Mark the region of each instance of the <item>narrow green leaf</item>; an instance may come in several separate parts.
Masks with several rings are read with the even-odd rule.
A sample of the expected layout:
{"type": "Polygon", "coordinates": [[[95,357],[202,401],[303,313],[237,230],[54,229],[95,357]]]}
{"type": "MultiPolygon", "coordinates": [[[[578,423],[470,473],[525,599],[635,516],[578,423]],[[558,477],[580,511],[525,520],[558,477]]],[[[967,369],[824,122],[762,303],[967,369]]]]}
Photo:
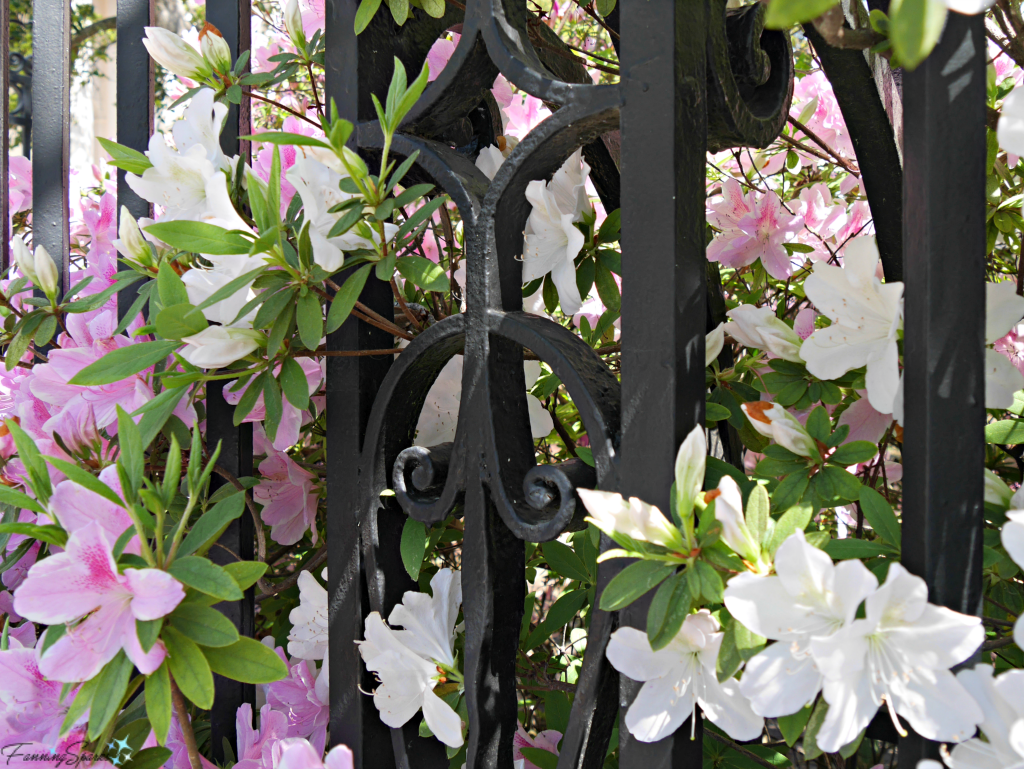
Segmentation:
{"type": "Polygon", "coordinates": [[[173,754],[169,748],[156,746],[158,747],[144,748],[133,753],[131,759],[124,765],[123,769],[158,769],[168,762],[173,754]]]}
{"type": "Polygon", "coordinates": [[[159,743],[166,743],[172,716],[172,699],[168,669],[169,665],[166,659],[157,670],[147,677],[145,688],[145,697],[146,713],[151,726],[159,743]]]}
{"type": "Polygon", "coordinates": [[[347,278],[341,288],[336,294],[327,315],[326,332],[331,333],[339,328],[349,316],[363,290],[372,265],[366,264],[359,268],[347,278]]]}
{"type": "Polygon", "coordinates": [[[285,396],[294,407],[300,410],[304,410],[308,407],[309,397],[309,386],[305,373],[297,362],[292,358],[287,358],[283,361],[279,379],[281,388],[285,396]]]}
{"type": "Polygon", "coordinates": [[[136,620],[136,630],[139,641],[143,651],[148,653],[152,648],[158,638],[163,622],[163,618],[149,621],[136,620]]]}
{"type": "Polygon", "coordinates": [[[875,490],[863,485],[860,490],[859,502],[865,519],[875,531],[881,537],[889,544],[898,549],[901,547],[901,526],[891,506],[881,494],[875,490]]]}
{"type": "Polygon", "coordinates": [[[264,265],[244,273],[225,284],[199,304],[193,308],[193,312],[197,314],[206,309],[223,300],[235,295],[245,286],[249,284],[262,274],[268,269],[268,265],[264,265]]]}
{"type": "Polygon", "coordinates": [[[318,296],[311,291],[304,296],[299,297],[296,310],[296,316],[297,328],[300,340],[305,348],[309,350],[316,350],[323,335],[323,313],[318,296]]]}
{"type": "Polygon", "coordinates": [[[687,570],[671,576],[661,584],[655,594],[648,611],[646,631],[651,648],[656,651],[665,647],[678,633],[691,607],[691,594],[686,581],[692,577],[687,570]]]}
{"type": "Polygon", "coordinates": [[[839,0],[772,0],[768,7],[765,19],[765,26],[770,29],[786,29],[792,26],[811,21],[835,5],[839,0]]]}
{"type": "Polygon", "coordinates": [[[254,561],[239,561],[226,564],[223,568],[229,574],[241,590],[246,590],[256,583],[263,575],[266,571],[268,567],[266,563],[254,561]]]}
{"type": "Polygon", "coordinates": [[[169,573],[185,585],[194,589],[222,600],[231,601],[242,599],[243,594],[236,583],[224,569],[205,558],[194,556],[185,556],[174,561],[168,569],[169,573]]]}
{"type": "Polygon", "coordinates": [[[99,360],[83,368],[69,380],[69,384],[84,386],[95,386],[111,384],[127,378],[163,360],[174,350],[180,346],[180,341],[160,341],[144,342],[114,350],[99,360]]]}
{"type": "Polygon", "coordinates": [[[197,553],[202,554],[215,542],[230,522],[240,517],[245,508],[244,495],[237,492],[218,502],[198,519],[181,543],[177,554],[179,558],[197,553]]]}
{"type": "Polygon", "coordinates": [[[252,638],[242,637],[227,647],[211,648],[204,647],[203,651],[211,669],[218,674],[234,680],[252,684],[268,684],[285,678],[288,674],[287,666],[273,650],[252,638]]]}
{"type": "Polygon", "coordinates": [[[137,491],[141,488],[145,462],[144,449],[138,427],[129,415],[118,405],[116,409],[117,415],[119,452],[118,463],[124,470],[131,485],[130,489],[123,489],[129,499],[133,499],[137,491]]]}
{"type": "Polygon", "coordinates": [[[92,701],[88,727],[88,736],[90,740],[95,739],[101,734],[119,710],[121,702],[126,692],[131,675],[133,664],[122,649],[98,674],[98,681],[92,701]]]}
{"type": "Polygon", "coordinates": [[[212,673],[206,658],[195,643],[173,627],[167,626],[162,633],[162,638],[167,648],[168,654],[169,671],[183,695],[201,709],[208,710],[214,703],[214,686],[212,673]]]}
{"type": "Polygon", "coordinates": [[[183,251],[211,255],[226,255],[249,254],[251,241],[239,234],[209,223],[197,221],[173,220],[151,224],[144,228],[146,232],[173,247],[183,251]]]}
{"type": "Polygon", "coordinates": [[[405,278],[421,288],[430,291],[443,292],[449,289],[449,278],[437,263],[425,258],[417,256],[407,256],[396,260],[396,267],[399,273],[405,278]]]}
{"type": "Polygon", "coordinates": [[[563,593],[549,609],[546,616],[528,636],[523,646],[524,651],[529,651],[547,640],[551,635],[567,625],[572,618],[579,612],[586,600],[587,590],[576,590],[563,593]]]}
{"type": "Polygon", "coordinates": [[[328,150],[332,149],[330,145],[319,139],[304,135],[285,132],[274,132],[272,133],[263,133],[252,135],[242,136],[238,139],[248,140],[282,146],[307,146],[320,147],[328,150]]]}
{"type": "Polygon", "coordinates": [[[605,611],[617,611],[627,606],[669,577],[675,570],[677,566],[653,561],[638,561],[627,566],[608,583],[600,598],[600,608],[605,611]]]}
{"type": "Polygon", "coordinates": [[[797,531],[803,531],[810,522],[813,512],[812,506],[808,504],[799,504],[792,507],[778,520],[767,547],[769,553],[773,558],[779,546],[790,536],[797,531]]]}
{"type": "Polygon", "coordinates": [[[110,157],[109,164],[133,174],[142,175],[147,169],[152,167],[151,161],[142,153],[102,137],[97,137],[97,140],[110,157]]]}
{"type": "Polygon", "coordinates": [[[354,25],[354,30],[357,35],[364,31],[376,13],[381,3],[381,0],[361,0],[360,4],[355,16],[354,25]]]}
{"type": "Polygon", "coordinates": [[[788,716],[778,717],[777,722],[786,744],[792,747],[800,736],[810,717],[812,710],[811,705],[806,705],[801,710],[794,714],[788,716]]]}
{"type": "Polygon", "coordinates": [[[758,484],[751,492],[746,505],[745,518],[747,527],[756,542],[763,543],[768,526],[770,503],[768,493],[764,486],[758,484]]]}
{"type": "Polygon", "coordinates": [[[400,544],[400,551],[403,563],[407,572],[414,581],[418,580],[427,541],[426,525],[410,517],[404,522],[400,544]]]}
{"type": "Polygon", "coordinates": [[[165,307],[181,304],[189,304],[187,290],[181,278],[174,270],[169,262],[163,261],[159,267],[157,281],[160,303],[165,307]]]}
{"type": "Polygon", "coordinates": [[[167,618],[170,626],[199,645],[205,647],[226,647],[236,642],[240,637],[233,623],[223,614],[215,609],[193,602],[182,602],[167,618]]]}
{"type": "Polygon", "coordinates": [[[824,549],[825,553],[835,560],[858,559],[865,559],[885,555],[893,556],[898,555],[899,551],[888,545],[872,541],[857,539],[831,539],[824,549]]]}
{"type": "Polygon", "coordinates": [[[269,375],[264,378],[264,399],[266,414],[264,421],[264,425],[267,437],[272,441],[276,438],[277,432],[283,413],[283,404],[280,390],[276,379],[269,375]]]}
{"type": "Polygon", "coordinates": [[[929,55],[939,40],[947,15],[947,9],[944,3],[931,0],[892,0],[889,9],[890,33],[889,38],[899,62],[907,69],[913,69],[929,55]]]}
{"type": "Polygon", "coordinates": [[[574,550],[563,543],[554,540],[542,544],[542,552],[551,570],[562,576],[589,584],[595,580],[587,569],[584,563],[574,550]]]}
{"type": "Polygon", "coordinates": [[[177,407],[182,397],[186,394],[188,386],[166,389],[145,405],[147,407],[138,425],[141,442],[143,446],[148,448],[177,407]]]}
{"type": "Polygon", "coordinates": [[[62,548],[66,546],[68,535],[66,531],[59,526],[51,524],[42,525],[20,522],[0,524],[0,533],[13,534],[19,534],[62,548]]]}

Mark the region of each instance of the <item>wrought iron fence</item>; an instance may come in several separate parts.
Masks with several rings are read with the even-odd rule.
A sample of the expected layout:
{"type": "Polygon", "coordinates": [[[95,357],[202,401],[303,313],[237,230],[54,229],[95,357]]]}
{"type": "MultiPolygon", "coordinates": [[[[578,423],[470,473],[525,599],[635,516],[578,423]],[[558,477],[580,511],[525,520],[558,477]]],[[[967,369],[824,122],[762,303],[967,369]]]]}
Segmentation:
{"type": "MultiPolygon", "coordinates": [[[[327,358],[327,422],[331,740],[352,747],[358,767],[441,767],[449,763],[439,742],[418,737],[415,723],[389,731],[361,690],[373,688],[354,644],[371,609],[386,613],[412,585],[402,564],[398,545],[405,516],[434,523],[459,506],[464,517],[463,571],[470,769],[510,766],[516,721],[515,659],[524,595],[524,541],[547,541],[580,522],[574,486],[595,484],[667,506],[675,448],[694,425],[702,423],[705,399],[703,338],[720,304],[708,296],[705,251],[705,162],[708,149],[771,143],[786,119],[792,90],[792,53],[785,33],[763,31],[762,5],[726,12],[726,0],[623,0],[608,18],[623,74],[617,86],[568,81],[546,66],[530,41],[525,0],[450,0],[443,19],[416,14],[403,28],[382,12],[359,38],[353,32],[356,0],[326,0],[326,89],[343,116],[359,123],[353,142],[368,156],[381,147],[369,95],[385,93],[393,55],[417,72],[438,34],[459,23],[463,34],[450,62],[408,118],[391,151],[403,156],[419,149],[418,173],[451,195],[464,221],[468,265],[467,312],[440,321],[415,339],[400,358],[365,356],[327,358]],[[548,177],[582,145],[607,209],[622,208],[623,281],[621,378],[617,378],[587,345],[557,324],[522,312],[520,254],[529,180],[548,177]],[[597,475],[577,464],[535,467],[521,365],[524,347],[549,364],[575,399],[593,447],[597,475]],[[475,151],[495,140],[490,121],[475,119],[485,92],[498,73],[557,109],[518,146],[490,184],[472,164],[475,151]],[[465,356],[462,409],[454,444],[410,449],[421,404],[443,364],[458,352],[465,356]],[[621,131],[621,157],[615,158],[605,137],[621,131]]],[[[909,568],[926,578],[933,601],[970,614],[979,611],[982,542],[985,112],[983,19],[952,14],[939,46],[922,67],[904,77],[903,253],[906,287],[906,454],[903,556],[909,568]]],[[[52,254],[63,254],[63,287],[69,276],[68,198],[70,9],[68,0],[35,0],[33,141],[34,238],[52,254]]],[[[605,643],[616,625],[642,625],[647,607],[639,601],[618,615],[596,611],[558,767],[602,767],[612,726],[638,685],[620,678],[604,658],[605,643]]],[[[154,13],[151,0],[117,1],[117,141],[145,151],[153,123],[153,67],[140,40],[154,13]]],[[[643,744],[621,731],[620,764],[624,769],[702,766],[701,723],[659,743],[643,744]]],[[[237,426],[215,382],[208,385],[208,441],[225,443],[219,461],[237,477],[252,474],[252,425],[237,426]]],[[[249,47],[250,0],[206,0],[207,15],[237,55],[249,47]]],[[[240,703],[254,700],[254,687],[219,679],[211,732],[214,755],[221,759],[240,703]]],[[[350,320],[328,338],[328,350],[380,350],[392,340],[374,327],[350,320]]],[[[221,144],[226,154],[248,154],[249,102],[232,107],[221,144]]],[[[243,516],[224,533],[222,552],[252,557],[253,524],[243,516]]],[[[253,634],[254,603],[251,591],[243,601],[221,606],[242,633],[253,634]]],[[[900,201],[874,193],[884,184],[864,170],[876,217],[891,222],[900,201]]],[[[371,280],[360,300],[385,315],[393,309],[388,286],[371,280]]],[[[118,199],[135,217],[151,215],[150,206],[131,191],[118,171],[118,199]]],[[[913,735],[901,742],[901,759],[912,765],[931,749],[913,735]]],[[[8,227],[7,151],[0,166],[3,227],[8,227]]],[[[599,591],[616,571],[615,560],[600,566],[599,591]]],[[[893,280],[901,266],[890,250],[886,268],[893,280]]],[[[722,435],[726,455],[738,461],[738,450],[722,435]]],[[[890,226],[886,238],[898,244],[901,233],[890,226]]],[[[7,2],[2,2],[0,24],[7,29],[7,2]]],[[[122,312],[134,297],[120,293],[122,312]]]]}

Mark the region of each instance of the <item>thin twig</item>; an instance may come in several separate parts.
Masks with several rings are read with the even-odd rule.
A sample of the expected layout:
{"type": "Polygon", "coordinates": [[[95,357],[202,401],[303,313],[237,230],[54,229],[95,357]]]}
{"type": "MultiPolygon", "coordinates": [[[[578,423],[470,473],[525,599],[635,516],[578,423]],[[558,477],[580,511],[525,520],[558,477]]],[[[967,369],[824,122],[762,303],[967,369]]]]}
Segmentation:
{"type": "Polygon", "coordinates": [[[249,96],[263,102],[274,105],[299,118],[309,123],[319,129],[321,129],[320,124],[294,109],[290,108],[285,105],[271,99],[262,96],[250,91],[249,96]]]}
{"type": "MultiPolygon", "coordinates": [[[[234,487],[243,494],[246,505],[252,516],[257,537],[258,561],[264,563],[266,556],[266,542],[262,522],[249,493],[234,474],[219,465],[214,465],[214,472],[224,478],[234,487]]],[[[257,581],[257,585],[264,594],[273,589],[273,585],[262,578],[257,581]]]]}
{"type": "Polygon", "coordinates": [[[787,119],[789,123],[802,132],[814,143],[834,159],[828,162],[835,162],[841,166],[850,173],[860,177],[859,170],[851,165],[811,130],[798,120],[788,115],[787,119]]]}
{"type": "Polygon", "coordinates": [[[366,350],[328,350],[324,348],[318,348],[317,350],[311,351],[306,350],[293,353],[293,357],[351,357],[374,356],[397,354],[402,353],[405,348],[393,348],[366,350]]]}
{"type": "Polygon", "coordinates": [[[265,590],[263,594],[255,597],[255,601],[258,603],[284,591],[290,588],[296,584],[301,574],[306,571],[311,571],[315,569],[325,561],[327,556],[327,546],[325,543],[314,555],[312,559],[305,565],[290,576],[280,582],[271,585],[270,590],[265,590]]]}
{"type": "Polygon", "coordinates": [[[750,751],[727,737],[716,732],[710,729],[706,729],[703,734],[722,744],[723,744],[747,758],[768,769],[776,769],[776,765],[750,751]]]}
{"type": "Polygon", "coordinates": [[[173,708],[177,717],[187,751],[188,758],[191,769],[201,769],[201,763],[197,745],[184,698],[172,676],[170,680],[173,708]]]}
{"type": "Polygon", "coordinates": [[[390,281],[391,288],[400,308],[413,327],[418,331],[423,331],[422,326],[419,321],[408,306],[393,276],[390,281]]]}

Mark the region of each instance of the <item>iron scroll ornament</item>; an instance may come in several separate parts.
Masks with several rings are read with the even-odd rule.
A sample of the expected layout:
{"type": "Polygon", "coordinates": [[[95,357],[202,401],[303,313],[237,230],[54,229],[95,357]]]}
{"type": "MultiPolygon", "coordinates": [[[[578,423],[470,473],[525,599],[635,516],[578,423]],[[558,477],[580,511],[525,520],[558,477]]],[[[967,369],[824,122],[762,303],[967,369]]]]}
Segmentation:
{"type": "MultiPolygon", "coordinates": [[[[520,253],[529,206],[524,193],[529,181],[550,178],[570,154],[617,130],[622,97],[619,86],[570,83],[554,78],[531,44],[525,3],[476,0],[467,3],[458,47],[391,145],[400,157],[418,150],[417,173],[437,184],[457,204],[464,226],[467,265],[466,312],[443,319],[415,338],[391,367],[373,403],[360,456],[358,510],[363,567],[370,608],[386,617],[412,582],[394,568],[405,515],[433,524],[460,508],[466,525],[462,553],[463,609],[466,622],[465,681],[469,719],[468,768],[508,766],[517,722],[515,662],[524,596],[524,542],[544,542],[581,523],[582,506],[573,490],[578,486],[618,487],[620,384],[599,356],[577,336],[554,321],[522,312],[520,253]],[[529,425],[522,362],[525,348],[549,365],[576,403],[593,450],[596,473],[578,463],[537,467],[529,425]],[[497,72],[557,109],[518,145],[490,183],[472,162],[478,150],[494,141],[494,123],[474,119],[497,72]],[[413,446],[416,423],[429,389],[446,363],[456,354],[464,355],[461,408],[454,443],[429,448],[413,446]],[[475,127],[475,141],[468,148],[445,138],[451,126],[468,119],[475,127]],[[395,496],[380,496],[390,485],[395,496]]],[[[710,0],[706,87],[710,149],[769,145],[785,125],[793,88],[792,56],[787,34],[763,30],[764,7],[759,4],[728,12],[724,0],[710,0]]],[[[569,728],[562,743],[559,767],[601,767],[618,707],[616,677],[603,657],[616,618],[595,609],[569,728]]],[[[435,37],[459,19],[429,20],[418,12],[399,32],[386,13],[378,13],[359,51],[379,61],[383,44],[412,71],[418,71],[435,37]]],[[[363,756],[392,752],[398,767],[447,767],[448,761],[438,743],[417,738],[415,720],[391,733],[390,746],[363,746],[363,756]]],[[[361,151],[371,155],[381,147],[378,125],[363,121],[357,132],[361,151]]],[[[382,93],[387,83],[373,81],[373,67],[362,87],[382,93]]],[[[365,730],[363,741],[381,740],[379,730],[365,730]]]]}

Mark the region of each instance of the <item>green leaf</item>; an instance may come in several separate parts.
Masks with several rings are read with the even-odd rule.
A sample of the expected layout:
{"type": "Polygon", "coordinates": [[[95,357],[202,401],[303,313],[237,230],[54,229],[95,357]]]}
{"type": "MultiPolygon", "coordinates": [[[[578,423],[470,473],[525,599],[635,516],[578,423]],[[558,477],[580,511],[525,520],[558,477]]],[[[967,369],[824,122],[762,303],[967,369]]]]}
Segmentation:
{"type": "Polygon", "coordinates": [[[136,620],[136,630],[139,641],[143,651],[148,653],[152,648],[158,638],[163,622],[163,618],[149,621],[136,620]]]}
{"type": "Polygon", "coordinates": [[[171,627],[201,646],[208,647],[224,647],[235,643],[240,637],[233,623],[218,610],[193,602],[182,602],[167,618],[171,627]]]}
{"type": "Polygon", "coordinates": [[[331,333],[339,328],[351,312],[359,298],[365,285],[370,270],[373,265],[367,264],[358,269],[347,278],[334,298],[327,316],[326,331],[331,333]]]}
{"type": "Polygon", "coordinates": [[[198,553],[202,554],[219,538],[230,522],[240,517],[245,508],[244,495],[237,492],[218,502],[198,519],[180,545],[177,554],[179,558],[198,553]]]}
{"type": "Polygon", "coordinates": [[[66,546],[68,535],[64,529],[57,525],[51,524],[41,525],[18,522],[0,524],[0,533],[11,534],[19,534],[62,548],[66,546]]]}
{"type": "Polygon", "coordinates": [[[276,438],[276,434],[283,414],[283,404],[281,394],[276,379],[269,375],[264,378],[264,399],[266,414],[264,421],[264,425],[267,437],[272,441],[276,438]]]}
{"type": "Polygon", "coordinates": [[[354,28],[357,35],[364,31],[376,13],[381,3],[381,0],[361,0],[360,4],[355,16],[354,28]]]}
{"type": "Polygon", "coordinates": [[[248,254],[252,242],[236,232],[230,231],[216,225],[197,221],[173,220],[154,223],[144,228],[146,232],[173,247],[183,251],[209,255],[227,255],[248,254]]]}
{"type": "Polygon", "coordinates": [[[784,29],[813,20],[834,6],[839,0],[772,0],[768,7],[767,13],[765,17],[765,27],[772,29],[784,29]]]}
{"type": "Polygon", "coordinates": [[[114,350],[99,360],[83,368],[69,380],[69,384],[84,386],[97,386],[115,383],[125,379],[163,360],[174,350],[180,346],[180,341],[162,341],[143,342],[114,350]]]}
{"type": "Polygon", "coordinates": [[[810,480],[804,471],[791,473],[781,481],[772,494],[772,504],[775,509],[788,509],[798,503],[809,485],[810,480]]]}
{"type": "Polygon", "coordinates": [[[392,131],[396,129],[418,100],[427,86],[429,78],[429,65],[424,61],[421,71],[414,81],[409,85],[404,94],[399,100],[391,116],[391,122],[392,131]]]}
{"type": "Polygon", "coordinates": [[[127,690],[133,666],[124,651],[120,650],[114,658],[100,671],[91,707],[88,728],[88,736],[90,740],[95,739],[101,734],[120,709],[121,702],[127,690]]]}
{"type": "Polygon", "coordinates": [[[169,748],[156,746],[156,747],[145,748],[133,753],[131,759],[124,765],[123,769],[158,769],[164,765],[172,756],[172,752],[169,748]]]}
{"type": "Polygon", "coordinates": [[[181,278],[174,270],[169,262],[165,261],[160,264],[158,273],[157,282],[160,304],[166,307],[181,304],[187,304],[191,308],[186,288],[181,278]]]}
{"type": "Polygon", "coordinates": [[[268,564],[262,562],[250,561],[237,561],[225,565],[223,568],[232,578],[241,590],[246,590],[256,583],[263,575],[268,568],[268,564]]]}
{"type": "Polygon", "coordinates": [[[156,735],[157,741],[161,743],[166,743],[172,716],[172,699],[168,667],[169,663],[166,659],[159,668],[147,677],[145,688],[145,701],[147,717],[156,735]]]}
{"type": "Polygon", "coordinates": [[[868,461],[878,454],[878,448],[876,444],[868,441],[853,441],[838,447],[833,454],[829,457],[828,461],[835,464],[846,466],[860,463],[868,461]]]}
{"type": "Polygon", "coordinates": [[[767,639],[752,632],[737,620],[733,618],[725,627],[722,643],[716,663],[716,675],[719,682],[724,682],[733,676],[744,662],[751,658],[764,648],[767,639]]]}
{"type": "Polygon", "coordinates": [[[621,296],[619,288],[610,270],[599,259],[595,264],[595,270],[594,281],[600,298],[607,308],[615,312],[620,312],[621,306],[621,296]]]}
{"type": "Polygon", "coordinates": [[[858,539],[832,539],[824,548],[825,553],[835,560],[858,559],[864,559],[886,555],[898,555],[899,551],[892,547],[882,543],[858,539]]]}
{"type": "Polygon", "coordinates": [[[141,489],[145,462],[144,449],[138,427],[120,405],[116,406],[119,450],[118,465],[123,468],[130,485],[130,489],[122,489],[128,499],[133,499],[137,490],[141,489]]]}
{"type": "MultiPolygon", "coordinates": [[[[287,305],[284,309],[284,311],[275,321],[271,327],[267,343],[267,352],[268,358],[272,358],[276,356],[285,338],[291,336],[294,330],[294,317],[295,305],[287,305]]],[[[273,440],[273,437],[268,430],[268,434],[273,440]]],[[[269,375],[267,379],[273,379],[269,375]]]]}
{"type": "Polygon", "coordinates": [[[778,548],[786,539],[797,531],[803,531],[811,521],[813,510],[811,505],[805,503],[791,507],[777,522],[768,544],[768,552],[773,558],[778,548]]]}
{"type": "Polygon", "coordinates": [[[824,722],[827,715],[829,706],[823,697],[819,697],[808,720],[806,729],[804,733],[803,746],[805,759],[810,760],[821,755],[823,751],[818,746],[816,740],[816,736],[824,722]]]}
{"type": "Polygon", "coordinates": [[[1024,420],[999,420],[985,425],[985,438],[986,442],[1002,445],[1016,445],[1024,443],[1024,420]]]}
{"type": "Polygon", "coordinates": [[[907,69],[913,69],[929,55],[939,40],[947,15],[946,4],[929,0],[892,0],[889,9],[889,38],[899,62],[907,69]]]}
{"type": "Polygon", "coordinates": [[[765,487],[759,484],[752,490],[746,505],[745,516],[746,525],[756,543],[763,543],[768,527],[768,521],[770,517],[770,502],[768,493],[765,487]]]}
{"type": "MultiPolygon", "coordinates": [[[[833,466],[825,466],[817,479],[824,482],[826,489],[831,484],[832,495],[828,500],[827,506],[832,507],[838,504],[844,504],[858,500],[862,484],[858,477],[841,468],[833,466]]],[[[819,497],[822,489],[818,489],[819,497]]]]}
{"type": "Polygon", "coordinates": [[[673,575],[664,581],[657,590],[648,609],[646,631],[652,649],[656,651],[665,647],[678,633],[691,607],[691,594],[686,581],[694,576],[685,571],[673,575]]]}
{"type": "Polygon", "coordinates": [[[410,517],[404,523],[401,537],[400,548],[401,557],[406,570],[414,581],[418,580],[427,542],[426,526],[422,523],[410,517]]]}
{"type": "Polygon", "coordinates": [[[167,570],[170,574],[185,585],[208,595],[227,601],[239,600],[243,598],[243,594],[236,583],[224,569],[205,558],[196,556],[186,556],[175,560],[167,570]]]}
{"type": "Polygon", "coordinates": [[[860,490],[859,502],[865,519],[875,531],[881,537],[889,544],[898,549],[901,547],[901,526],[895,515],[891,506],[881,494],[875,490],[863,485],[860,490]]]}
{"type": "Polygon", "coordinates": [[[675,572],[676,566],[654,561],[638,561],[627,566],[608,583],[600,597],[600,608],[605,611],[617,611],[627,606],[663,581],[675,572]]]}
{"type": "Polygon", "coordinates": [[[439,265],[426,258],[417,256],[406,256],[396,261],[396,268],[401,275],[423,289],[430,291],[443,292],[449,289],[449,281],[448,277],[439,265]]]}
{"type": "Polygon", "coordinates": [[[125,506],[124,502],[115,491],[89,472],[75,464],[56,457],[45,456],[46,460],[70,480],[96,494],[121,507],[125,506]]]}
{"type": "Polygon", "coordinates": [[[139,432],[143,446],[148,447],[163,428],[185,394],[188,389],[188,385],[175,388],[167,388],[145,405],[145,411],[138,425],[139,432]]]}
{"type": "Polygon", "coordinates": [[[546,616],[528,636],[523,646],[523,651],[529,651],[547,640],[552,634],[565,626],[579,611],[585,602],[587,595],[587,590],[576,590],[563,593],[555,603],[549,608],[546,616]]]}
{"type": "Polygon", "coordinates": [[[431,200],[415,211],[400,227],[394,238],[394,242],[397,244],[414,229],[432,217],[435,211],[448,201],[448,197],[443,195],[431,200]]]}
{"type": "MultiPolygon", "coordinates": [[[[96,676],[82,684],[70,706],[61,727],[60,734],[65,735],[69,732],[74,724],[90,709],[99,681],[99,676],[96,676]]],[[[50,626],[51,630],[56,626],[50,626]]],[[[49,629],[46,634],[49,635],[49,629]]]]}
{"type": "Polygon", "coordinates": [[[831,434],[831,422],[827,411],[822,407],[818,405],[809,415],[806,424],[806,428],[811,437],[817,439],[823,443],[827,441],[831,434]]]}
{"type": "Polygon", "coordinates": [[[171,305],[161,310],[156,319],[155,324],[157,334],[165,339],[179,340],[199,333],[207,328],[208,324],[204,316],[200,313],[194,313],[192,304],[187,303],[171,305]]]}
{"type": "Polygon", "coordinates": [[[719,404],[711,402],[707,402],[705,406],[706,410],[705,417],[705,421],[709,423],[721,421],[729,419],[731,413],[728,408],[719,404]]]}
{"type": "Polygon", "coordinates": [[[212,707],[214,699],[214,686],[211,668],[199,647],[191,640],[174,628],[167,625],[163,630],[162,639],[167,647],[169,670],[183,695],[204,711],[212,707]]]}
{"type": "Polygon", "coordinates": [[[300,410],[306,410],[309,400],[309,385],[305,374],[300,365],[292,358],[287,358],[283,361],[279,379],[281,388],[285,396],[294,407],[300,410]]]}
{"type": "Polygon", "coordinates": [[[350,230],[360,219],[363,215],[362,208],[357,206],[349,209],[335,222],[327,235],[328,239],[341,236],[350,230]]]}
{"type": "Polygon", "coordinates": [[[272,649],[251,638],[242,637],[228,647],[204,648],[203,651],[211,669],[218,674],[240,682],[254,684],[270,684],[288,676],[288,670],[285,664],[272,649]]]}
{"type": "Polygon", "coordinates": [[[800,736],[810,717],[812,710],[811,705],[806,705],[801,710],[794,714],[777,718],[777,722],[786,744],[792,747],[800,736]]]}
{"type": "Polygon", "coordinates": [[[594,578],[589,572],[585,564],[573,549],[558,541],[550,541],[542,544],[542,552],[551,570],[562,576],[589,584],[594,583],[594,578]]]}
{"type": "Polygon", "coordinates": [[[305,348],[309,350],[316,350],[323,335],[323,313],[318,296],[311,291],[304,296],[300,296],[297,303],[296,314],[297,328],[300,340],[305,348]]]}
{"type": "Polygon", "coordinates": [[[252,135],[240,136],[239,139],[248,140],[282,146],[312,146],[332,150],[331,146],[323,141],[309,136],[285,132],[274,132],[272,133],[263,133],[252,135]]]}
{"type": "Polygon", "coordinates": [[[147,169],[152,167],[151,161],[142,153],[102,137],[97,137],[97,140],[110,157],[109,164],[133,174],[142,175],[147,169]]]}
{"type": "Polygon", "coordinates": [[[558,755],[543,748],[523,747],[519,749],[524,758],[539,769],[557,769],[559,761],[558,755]]]}

